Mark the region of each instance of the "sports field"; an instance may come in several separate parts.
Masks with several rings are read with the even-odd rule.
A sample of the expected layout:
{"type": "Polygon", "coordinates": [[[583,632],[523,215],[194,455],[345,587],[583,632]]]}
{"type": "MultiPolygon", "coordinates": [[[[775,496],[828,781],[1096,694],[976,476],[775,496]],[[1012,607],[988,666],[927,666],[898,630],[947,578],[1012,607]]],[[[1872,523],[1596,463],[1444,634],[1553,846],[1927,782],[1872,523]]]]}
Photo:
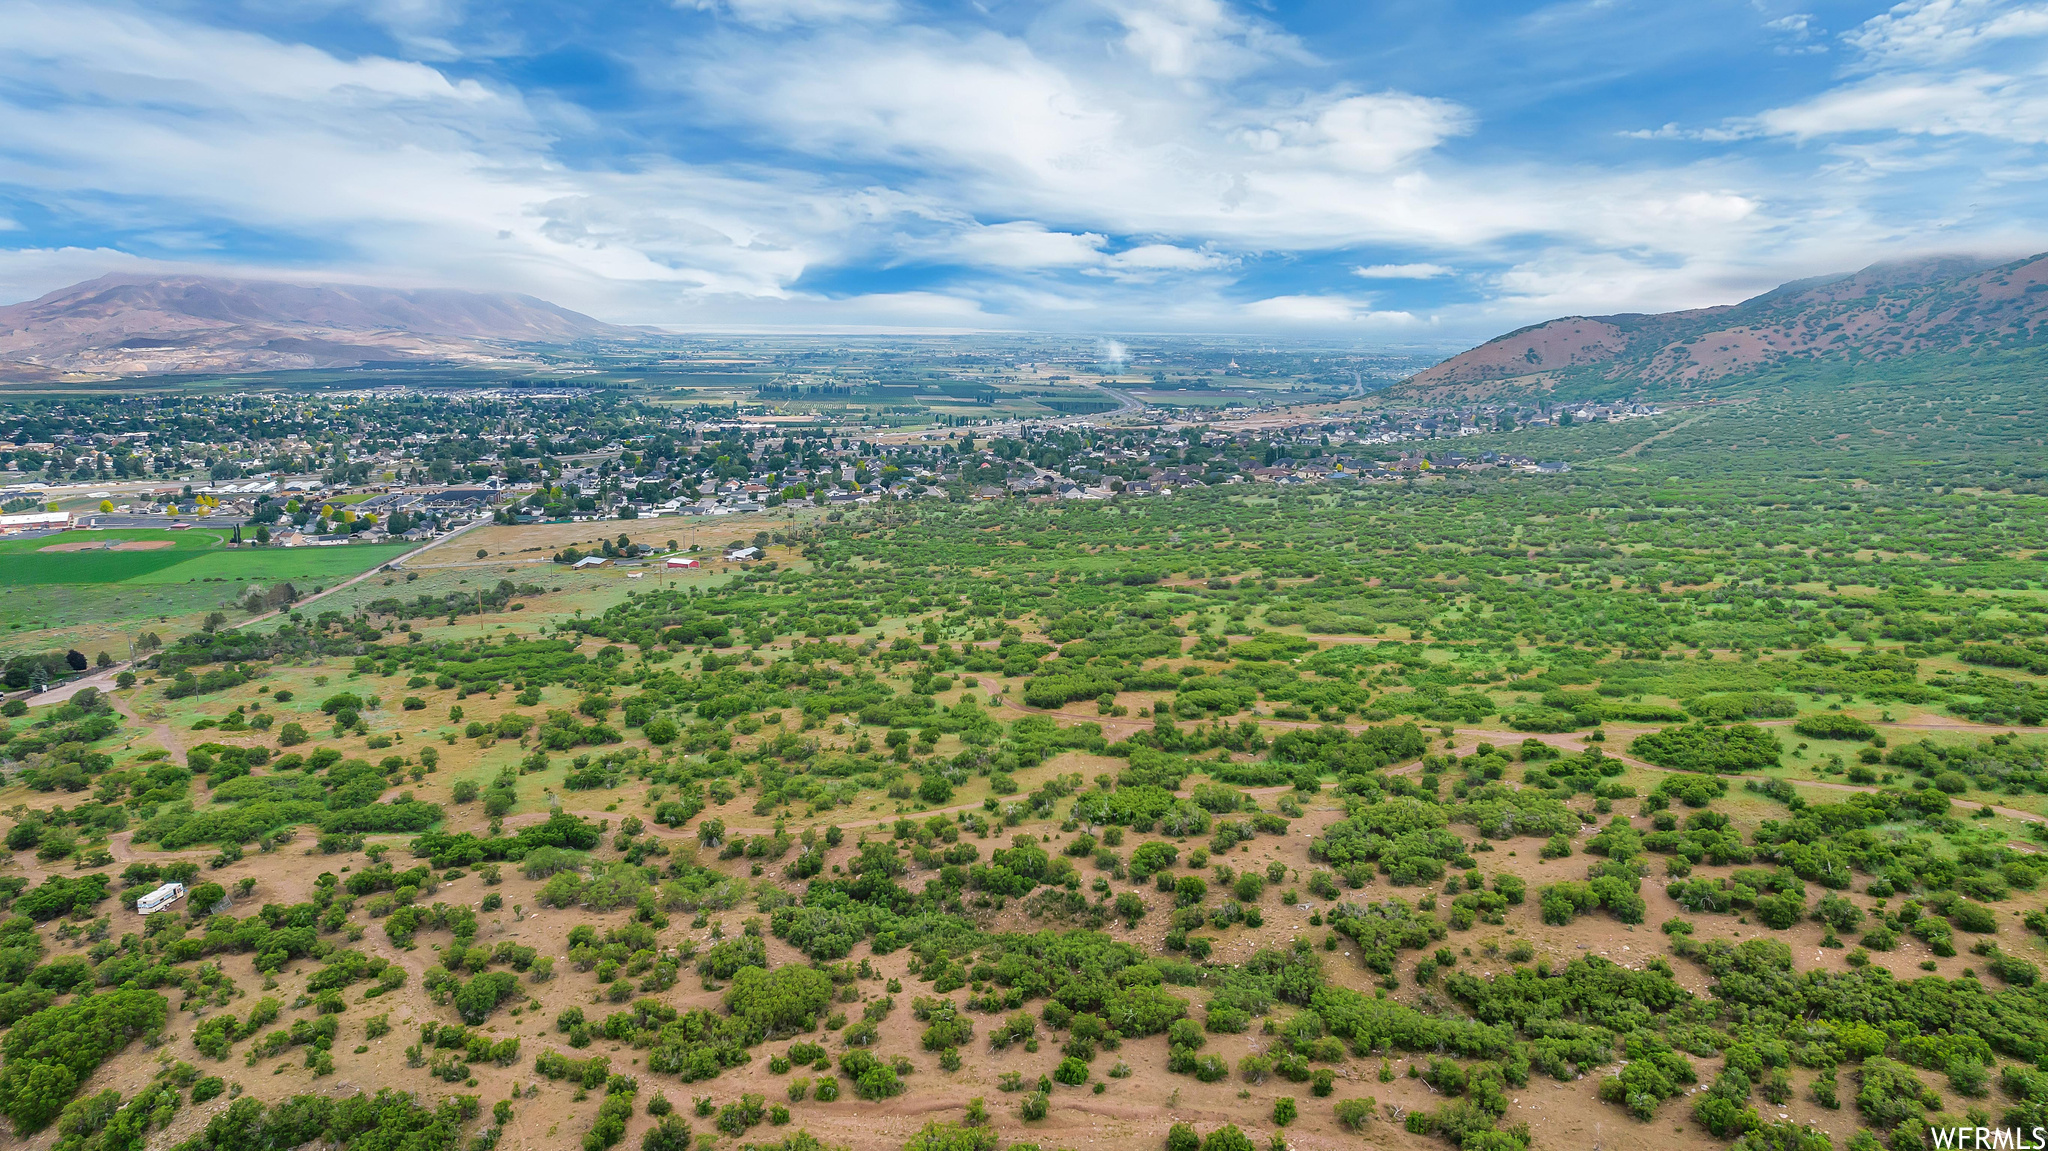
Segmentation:
{"type": "Polygon", "coordinates": [[[328,582],[372,568],[409,549],[407,544],[354,545],[322,548],[227,548],[230,531],[195,528],[178,531],[147,529],[66,532],[38,538],[0,542],[0,587],[47,585],[166,584],[221,580],[236,581],[280,580],[328,582]]]}
{"type": "Polygon", "coordinates": [[[304,593],[345,580],[403,554],[411,545],[387,544],[285,549],[225,546],[232,529],[197,527],[185,530],[135,529],[66,532],[37,538],[0,540],[0,652],[57,646],[120,652],[132,632],[218,609],[240,618],[239,604],[249,588],[290,580],[304,593]]]}

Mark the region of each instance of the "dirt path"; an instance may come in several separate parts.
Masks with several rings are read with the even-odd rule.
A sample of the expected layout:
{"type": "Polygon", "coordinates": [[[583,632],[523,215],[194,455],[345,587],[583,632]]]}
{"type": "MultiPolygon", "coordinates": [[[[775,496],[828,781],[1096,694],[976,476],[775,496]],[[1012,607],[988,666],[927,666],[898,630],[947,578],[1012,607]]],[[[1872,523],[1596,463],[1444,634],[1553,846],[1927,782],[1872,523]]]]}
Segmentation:
{"type": "MultiPolygon", "coordinates": [[[[1986,734],[1996,734],[2013,731],[2010,727],[1982,724],[1967,719],[1938,717],[1924,722],[1888,722],[1883,725],[1885,730],[1897,729],[1902,730],[1947,732],[1962,731],[1980,731],[1986,734]]],[[[1789,727],[1797,723],[1798,719],[1765,719],[1751,721],[1758,727],[1789,727]]]]}
{"type": "Polygon", "coordinates": [[[114,709],[128,721],[149,731],[161,747],[168,751],[173,761],[183,767],[187,764],[186,751],[168,724],[151,723],[143,719],[131,708],[126,700],[117,695],[110,695],[106,697],[114,709]]]}
{"type": "MultiPolygon", "coordinates": [[[[1699,413],[1637,443],[1620,452],[1616,458],[1633,458],[1642,450],[1654,443],[1707,418],[1719,410],[1721,406],[1699,412],[1699,413]]],[[[1749,402],[1748,400],[1739,400],[1731,402],[1737,404],[1749,402]]]]}
{"type": "MultiPolygon", "coordinates": [[[[1001,708],[1027,715],[1048,716],[1071,721],[1096,723],[1102,726],[1106,736],[1113,728],[1126,735],[1134,731],[1153,728],[1155,722],[1150,718],[1131,716],[1120,717],[1092,715],[1059,709],[1040,709],[1019,703],[1007,695],[999,696],[1001,708]]],[[[1241,718],[1254,720],[1261,728],[1318,729],[1327,725],[1320,721],[1311,720],[1307,721],[1280,719],[1265,715],[1247,716],[1241,718]]],[[[1369,725],[1363,721],[1334,724],[1354,732],[1369,725]]],[[[1187,721],[1191,724],[1205,721],[1187,721]]]]}

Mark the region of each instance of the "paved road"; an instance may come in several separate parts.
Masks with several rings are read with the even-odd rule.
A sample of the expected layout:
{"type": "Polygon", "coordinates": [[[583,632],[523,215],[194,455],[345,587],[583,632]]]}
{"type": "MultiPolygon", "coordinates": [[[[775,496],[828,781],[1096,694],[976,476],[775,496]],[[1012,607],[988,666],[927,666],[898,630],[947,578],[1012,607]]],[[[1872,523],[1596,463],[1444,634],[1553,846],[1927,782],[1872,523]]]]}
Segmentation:
{"type": "Polygon", "coordinates": [[[1096,384],[1097,388],[1119,402],[1121,406],[1116,411],[1100,414],[1106,417],[1112,417],[1136,413],[1143,410],[1146,405],[1131,395],[1102,384],[1096,384]]]}
{"type": "Polygon", "coordinates": [[[225,512],[207,516],[173,516],[118,513],[94,513],[78,517],[76,527],[99,529],[168,529],[177,524],[182,524],[192,528],[203,528],[230,531],[237,526],[247,527],[249,520],[225,512]]]}
{"type": "Polygon", "coordinates": [[[62,703],[87,687],[95,688],[104,693],[115,689],[114,679],[121,671],[129,669],[133,664],[124,662],[94,672],[88,675],[52,686],[42,692],[26,697],[28,704],[37,707],[62,703]]]}

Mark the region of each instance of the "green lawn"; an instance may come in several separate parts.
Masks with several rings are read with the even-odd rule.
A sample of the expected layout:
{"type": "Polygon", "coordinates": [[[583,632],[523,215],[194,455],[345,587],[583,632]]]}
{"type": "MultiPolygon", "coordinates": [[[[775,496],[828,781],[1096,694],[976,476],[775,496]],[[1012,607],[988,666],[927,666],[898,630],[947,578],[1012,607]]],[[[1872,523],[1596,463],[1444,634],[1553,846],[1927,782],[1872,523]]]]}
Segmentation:
{"type": "MultiPolygon", "coordinates": [[[[120,542],[168,541],[175,552],[203,551],[222,547],[231,536],[231,529],[194,528],[176,531],[145,529],[76,530],[32,538],[0,540],[0,556],[41,554],[46,555],[70,554],[87,555],[92,552],[45,552],[46,548],[84,543],[109,548],[120,542]]],[[[121,554],[151,554],[146,552],[121,554]]]]}
{"type": "Polygon", "coordinates": [[[0,566],[0,586],[128,584],[166,584],[205,581],[282,580],[328,582],[378,566],[409,549],[404,543],[322,548],[203,550],[176,548],[154,551],[106,551],[12,554],[0,566]]]}
{"type": "Polygon", "coordinates": [[[250,586],[292,581],[304,595],[317,586],[329,586],[387,562],[406,551],[410,544],[387,544],[313,548],[224,548],[220,532],[195,530],[179,532],[140,530],[71,533],[0,544],[0,618],[8,621],[7,633],[71,627],[86,623],[177,616],[235,605],[250,586]],[[36,548],[70,541],[111,542],[123,539],[171,539],[172,548],[150,551],[39,552],[36,548]]]}
{"type": "Polygon", "coordinates": [[[416,546],[404,543],[326,547],[241,549],[194,555],[174,568],[147,572],[130,581],[139,584],[159,584],[211,579],[236,580],[284,580],[331,583],[383,564],[416,546]]]}
{"type": "Polygon", "coordinates": [[[166,550],[153,552],[101,552],[13,555],[0,565],[0,586],[87,584],[107,584],[127,581],[175,567],[197,557],[198,553],[166,550]]]}

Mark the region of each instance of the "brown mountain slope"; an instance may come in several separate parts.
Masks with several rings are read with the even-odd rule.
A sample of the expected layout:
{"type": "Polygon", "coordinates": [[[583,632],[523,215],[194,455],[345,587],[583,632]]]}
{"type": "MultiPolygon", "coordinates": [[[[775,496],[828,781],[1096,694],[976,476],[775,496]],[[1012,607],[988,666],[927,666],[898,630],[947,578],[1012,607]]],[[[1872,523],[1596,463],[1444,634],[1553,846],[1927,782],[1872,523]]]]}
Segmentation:
{"type": "Polygon", "coordinates": [[[566,342],[589,337],[630,337],[635,333],[529,296],[436,289],[410,291],[352,285],[309,285],[182,275],[163,277],[108,276],[65,288],[33,301],[0,308],[0,378],[35,379],[67,374],[126,375],[172,372],[266,370],[351,366],[373,360],[480,360],[500,357],[504,345],[566,342]]]}
{"type": "Polygon", "coordinates": [[[1416,375],[1395,393],[1406,398],[1447,400],[1508,391],[1549,390],[1567,381],[1632,382],[1647,390],[1678,390],[1730,380],[1764,368],[1800,361],[1836,360],[1870,362],[1930,353],[2007,346],[2048,336],[2048,253],[2000,264],[1960,256],[1875,265],[1856,273],[1794,282],[1739,304],[1653,315],[1634,314],[1556,319],[1506,334],[1416,375]]]}

